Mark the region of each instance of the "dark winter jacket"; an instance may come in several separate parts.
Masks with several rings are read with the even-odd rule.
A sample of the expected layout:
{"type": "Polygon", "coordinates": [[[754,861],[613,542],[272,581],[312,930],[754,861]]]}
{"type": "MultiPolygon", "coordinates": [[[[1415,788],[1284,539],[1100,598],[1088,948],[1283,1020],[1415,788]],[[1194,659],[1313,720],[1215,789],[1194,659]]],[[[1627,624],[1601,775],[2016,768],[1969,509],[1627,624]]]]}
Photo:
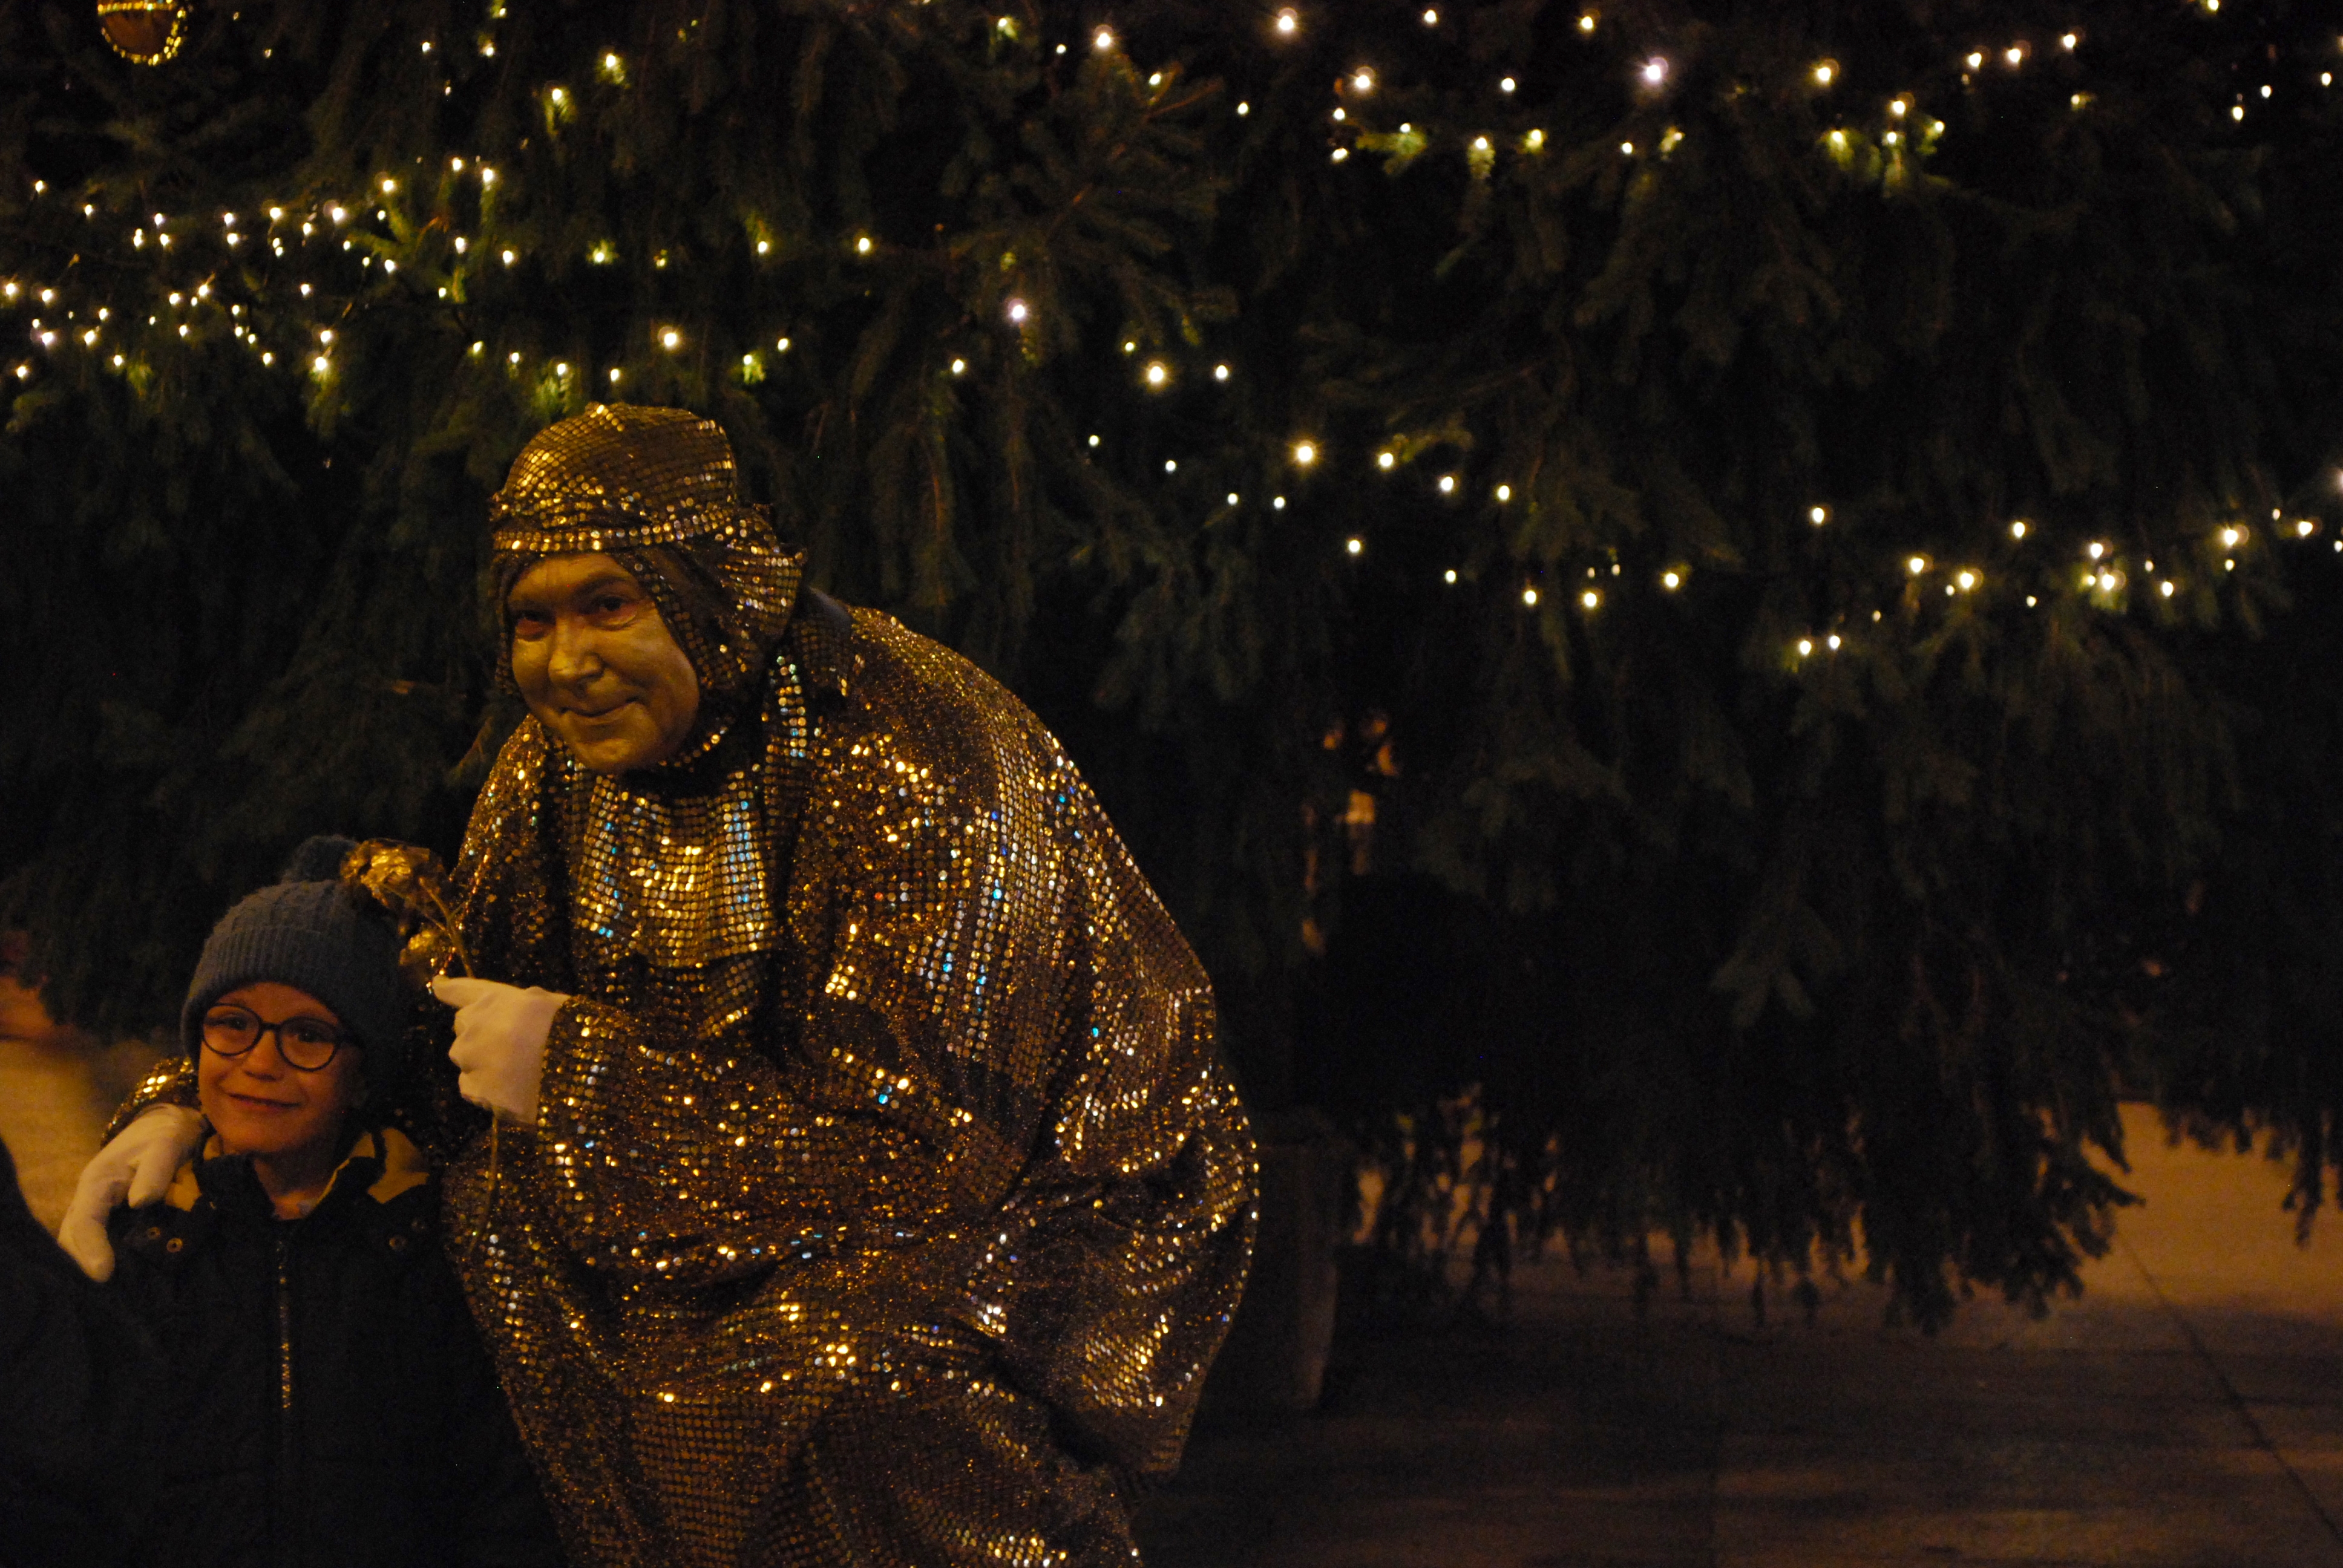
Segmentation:
{"type": "Polygon", "coordinates": [[[161,1422],[166,1449],[150,1481],[147,1516],[134,1561],[188,1568],[398,1564],[553,1565],[561,1560],[551,1525],[489,1362],[439,1244],[437,1185],[416,1147],[397,1131],[362,1132],[316,1210],[299,1221],[278,1221],[247,1160],[218,1155],[216,1143],[180,1176],[161,1205],[116,1214],[116,1293],[154,1332],[166,1367],[161,1422]]]}
{"type": "Polygon", "coordinates": [[[98,1568],[125,1562],[140,1512],[139,1477],[150,1467],[146,1443],[161,1368],[148,1332],[59,1249],[25,1205],[5,1143],[0,1145],[0,1568],[98,1568]]]}

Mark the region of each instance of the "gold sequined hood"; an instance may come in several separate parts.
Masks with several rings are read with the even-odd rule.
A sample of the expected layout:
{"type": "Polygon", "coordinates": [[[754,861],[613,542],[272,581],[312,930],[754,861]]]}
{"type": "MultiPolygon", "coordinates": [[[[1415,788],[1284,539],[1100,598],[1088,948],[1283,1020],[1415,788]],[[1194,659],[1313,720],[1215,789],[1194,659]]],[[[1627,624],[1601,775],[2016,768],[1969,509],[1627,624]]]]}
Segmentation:
{"type": "MultiPolygon", "coordinates": [[[[449,1176],[450,1245],[577,1562],[594,1564],[1130,1563],[1129,1487],[1175,1466],[1203,1374],[1233,1311],[1250,1246],[1255,1169],[1245,1120],[1215,1055],[1210,984],[1067,756],[1028,709],[966,659],[879,615],[792,588],[791,613],[729,725],[686,764],[610,779],[584,772],[533,719],[508,740],[476,807],[458,868],[465,943],[483,976],[568,993],[549,1040],[536,1131],[503,1131],[493,1174],[483,1138],[458,1152],[449,1176]]],[[[587,485],[566,490],[558,464],[515,476],[577,501],[578,520],[520,536],[511,504],[499,511],[499,549],[548,551],[599,528],[604,548],[628,548],[587,485]]],[[[586,465],[605,498],[637,484],[663,548],[697,548],[682,501],[604,452],[586,465]]]]}

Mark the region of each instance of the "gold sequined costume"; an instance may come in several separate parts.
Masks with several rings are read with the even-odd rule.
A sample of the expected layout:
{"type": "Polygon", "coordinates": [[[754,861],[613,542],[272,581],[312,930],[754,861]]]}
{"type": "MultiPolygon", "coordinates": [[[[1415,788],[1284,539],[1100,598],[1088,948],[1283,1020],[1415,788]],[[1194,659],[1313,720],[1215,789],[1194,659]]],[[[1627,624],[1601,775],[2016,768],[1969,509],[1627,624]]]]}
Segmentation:
{"type": "MultiPolygon", "coordinates": [[[[457,1138],[449,1083],[416,1129],[450,1143],[447,1243],[580,1568],[726,1565],[1033,1568],[1132,1563],[1131,1491],[1175,1467],[1203,1374],[1234,1310],[1251,1245],[1255,1173],[1246,1120],[1215,1058],[1210,985],[1067,757],[1028,709],[968,661],[880,615],[799,591],[802,557],[779,548],[762,512],[738,505],[730,449],[717,427],[676,411],[609,407],[548,428],[523,453],[497,504],[498,594],[548,553],[607,551],[643,582],[699,678],[701,717],[676,759],[620,779],[588,774],[531,719],[510,738],[476,805],[457,869],[463,945],[480,976],[569,993],[548,1041],[537,1130],[457,1138]]],[[[157,1098],[193,1102],[193,1072],[178,1061],[142,1085],[116,1123],[157,1098]]]]}
{"type": "Polygon", "coordinates": [[[450,1244],[576,1558],[590,1564],[1082,1564],[1136,1562],[1127,1515],[1132,1484],[1175,1466],[1203,1373],[1233,1311],[1250,1246],[1254,1176],[1247,1124],[1215,1056],[1209,982],[1066,756],[1021,702],[963,658],[880,615],[799,592],[800,557],[779,548],[761,512],[738,504],[730,452],[717,427],[669,410],[600,408],[547,430],[519,458],[496,508],[500,582],[552,552],[608,551],[642,579],[701,677],[703,719],[678,758],[638,775],[588,774],[532,719],[505,746],[475,809],[458,868],[465,943],[482,976],[570,993],[548,1042],[537,1131],[473,1140],[453,1161],[450,1244]]]}

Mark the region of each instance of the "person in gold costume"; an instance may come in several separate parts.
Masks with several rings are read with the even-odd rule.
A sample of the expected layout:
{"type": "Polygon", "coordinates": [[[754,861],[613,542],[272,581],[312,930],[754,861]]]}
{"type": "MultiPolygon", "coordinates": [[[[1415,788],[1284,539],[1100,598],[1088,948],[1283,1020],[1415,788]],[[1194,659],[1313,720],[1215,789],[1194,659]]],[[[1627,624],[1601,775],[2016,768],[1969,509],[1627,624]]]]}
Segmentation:
{"type": "MultiPolygon", "coordinates": [[[[449,1152],[447,1241],[575,1561],[594,1565],[1074,1565],[1136,1563],[1130,1517],[1135,1490],[1175,1467],[1206,1369],[1226,1330],[1248,1261],[1255,1176],[1248,1124],[1215,1053],[1210,983],[1062,749],[1019,700],[965,659],[882,616],[811,593],[761,508],[742,505],[721,429],[679,410],[605,406],[550,427],[524,449],[492,506],[501,668],[530,709],[480,792],[455,871],[469,978],[446,977],[462,1093],[500,1120],[449,1152]]],[[[104,1208],[140,1181],[136,1121],[85,1175],[80,1206],[104,1208]]]]}

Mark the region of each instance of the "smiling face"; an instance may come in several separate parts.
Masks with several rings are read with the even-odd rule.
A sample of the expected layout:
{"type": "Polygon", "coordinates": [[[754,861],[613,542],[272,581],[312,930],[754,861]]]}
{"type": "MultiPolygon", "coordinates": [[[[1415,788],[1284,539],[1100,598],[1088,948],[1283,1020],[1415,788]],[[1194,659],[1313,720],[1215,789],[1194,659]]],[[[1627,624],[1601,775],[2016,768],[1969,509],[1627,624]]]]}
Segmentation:
{"type": "Polygon", "coordinates": [[[530,568],[515,583],[505,604],[513,677],[529,709],[591,772],[615,774],[655,765],[680,749],[697,716],[699,696],[697,675],[644,588],[623,565],[605,554],[551,556],[530,568]]]}
{"type": "MultiPolygon", "coordinates": [[[[239,1056],[223,1057],[205,1044],[196,1052],[199,1103],[226,1152],[277,1160],[307,1154],[330,1156],[346,1116],[363,1092],[362,1052],[356,1045],[343,1044],[322,1069],[304,1072],[285,1060],[279,1031],[270,1029],[239,1056]]],[[[304,990],[277,982],[256,982],[225,992],[212,1006],[244,1009],[266,1025],[313,1019],[337,1032],[341,1022],[332,1010],[304,990]]]]}

